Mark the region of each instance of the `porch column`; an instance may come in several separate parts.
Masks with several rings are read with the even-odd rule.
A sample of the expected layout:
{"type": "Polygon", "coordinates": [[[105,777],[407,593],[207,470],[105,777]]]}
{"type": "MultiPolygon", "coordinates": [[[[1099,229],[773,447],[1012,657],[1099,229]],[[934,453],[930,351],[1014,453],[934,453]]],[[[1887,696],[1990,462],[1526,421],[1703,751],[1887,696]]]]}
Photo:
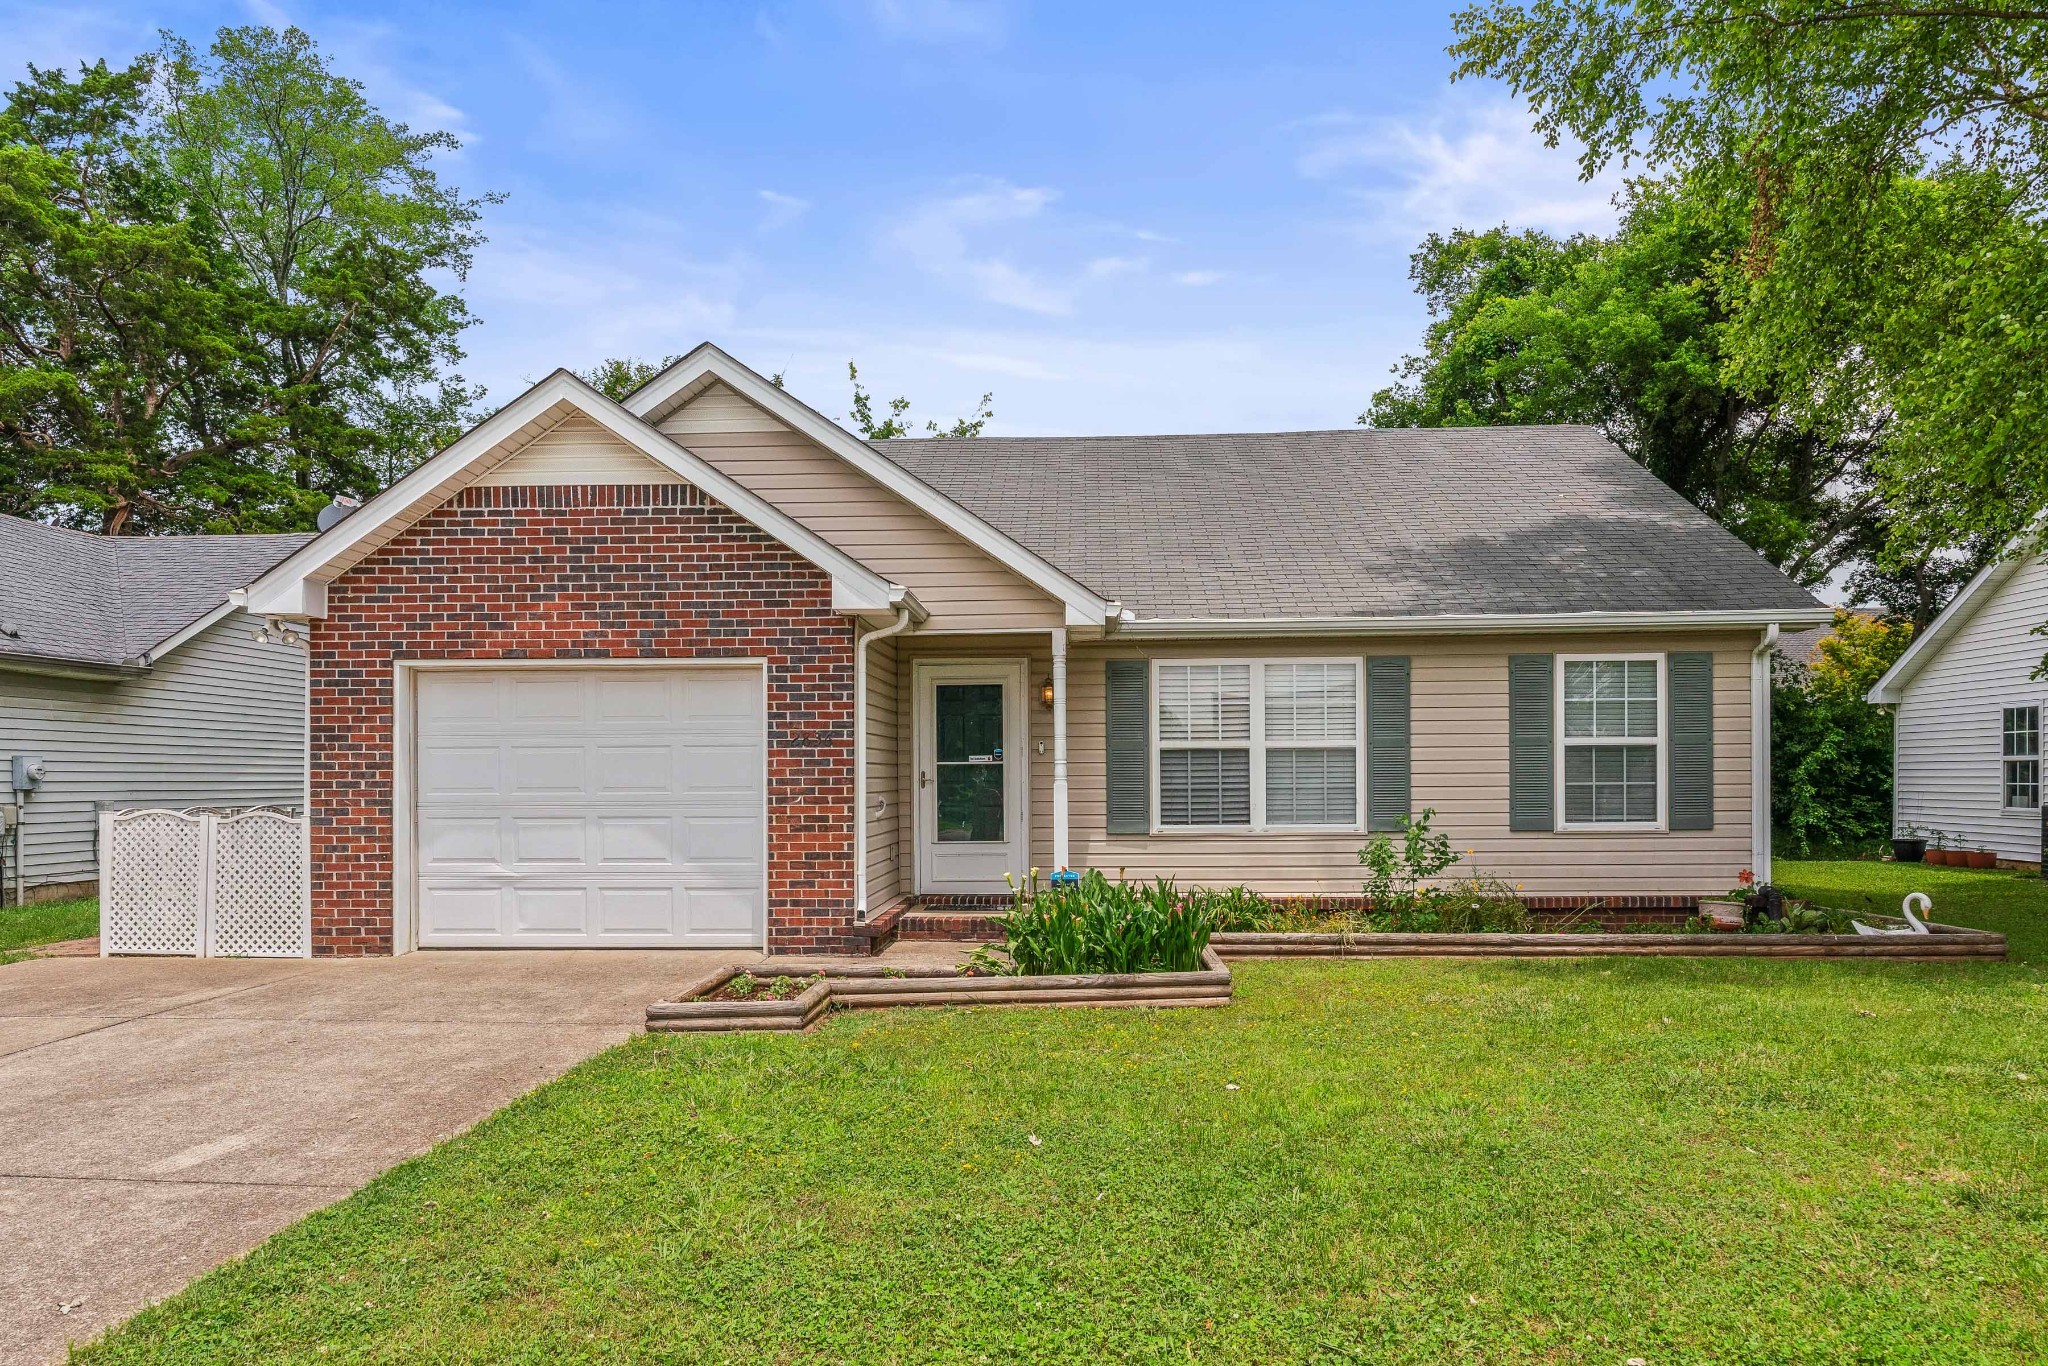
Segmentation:
{"type": "Polygon", "coordinates": [[[1063,626],[1051,632],[1053,697],[1054,751],[1053,774],[1053,861],[1056,872],[1070,868],[1068,769],[1068,714],[1067,710],[1068,636],[1063,626]]]}

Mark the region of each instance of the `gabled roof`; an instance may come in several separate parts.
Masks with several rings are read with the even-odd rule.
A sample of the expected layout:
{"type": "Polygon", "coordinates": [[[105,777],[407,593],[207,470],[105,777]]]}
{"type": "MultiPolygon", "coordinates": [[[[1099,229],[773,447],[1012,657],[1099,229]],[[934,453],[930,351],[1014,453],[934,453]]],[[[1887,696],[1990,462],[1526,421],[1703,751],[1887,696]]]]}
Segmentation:
{"type": "Polygon", "coordinates": [[[1359,622],[1421,618],[1488,623],[1501,617],[1666,616],[1791,625],[1828,622],[1829,610],[1590,427],[1562,425],[1410,430],[1363,429],[1248,434],[886,441],[872,449],[1135,615],[1127,630],[1153,622],[1359,622]]]}
{"type": "Polygon", "coordinates": [[[835,608],[842,611],[886,613],[901,605],[917,610],[914,598],[853,559],[566,370],[557,370],[253,583],[239,598],[250,612],[288,616],[323,616],[327,584],[398,536],[403,531],[572,412],[580,412],[626,444],[697,488],[832,577],[835,608]]]}
{"type": "Polygon", "coordinates": [[[110,537],[0,515],[0,634],[0,659],[25,665],[60,665],[95,671],[140,668],[176,648],[226,607],[228,595],[312,539],[306,535],[253,535],[110,537]]]}
{"type": "Polygon", "coordinates": [[[2048,525],[2048,514],[2043,514],[2028,531],[2013,539],[1997,559],[1980,571],[1912,642],[1904,653],[1865,696],[1872,704],[1894,704],[1902,702],[1912,679],[1938,656],[1946,646],[2039,552],[2039,539],[2048,525]]]}
{"type": "Polygon", "coordinates": [[[953,531],[1029,583],[1065,605],[1069,625],[1102,625],[1112,613],[1112,603],[1068,566],[1034,551],[971,507],[953,499],[900,463],[879,455],[876,449],[709,342],[704,342],[650,380],[625,399],[625,407],[653,425],[716,382],[722,382],[765,411],[953,531]]]}

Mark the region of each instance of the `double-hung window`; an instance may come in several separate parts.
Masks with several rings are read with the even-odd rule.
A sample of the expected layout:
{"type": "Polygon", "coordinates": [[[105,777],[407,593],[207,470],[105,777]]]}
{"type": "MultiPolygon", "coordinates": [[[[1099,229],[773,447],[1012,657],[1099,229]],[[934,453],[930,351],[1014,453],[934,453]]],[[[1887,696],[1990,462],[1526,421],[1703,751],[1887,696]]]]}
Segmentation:
{"type": "Polygon", "coordinates": [[[1360,808],[1361,667],[1358,661],[1290,661],[1159,662],[1155,665],[1157,796],[1156,825],[1162,829],[1220,829],[1255,830],[1318,827],[1357,828],[1360,808]]]}
{"type": "Polygon", "coordinates": [[[1559,663],[1559,769],[1564,826],[1657,828],[1664,820],[1661,781],[1664,727],[1661,655],[1617,657],[1561,657],[1559,663]]]}
{"type": "Polygon", "coordinates": [[[2002,717],[2002,805],[2009,809],[2032,809],[2041,806],[2041,709],[2038,705],[2003,708],[2002,717]]]}

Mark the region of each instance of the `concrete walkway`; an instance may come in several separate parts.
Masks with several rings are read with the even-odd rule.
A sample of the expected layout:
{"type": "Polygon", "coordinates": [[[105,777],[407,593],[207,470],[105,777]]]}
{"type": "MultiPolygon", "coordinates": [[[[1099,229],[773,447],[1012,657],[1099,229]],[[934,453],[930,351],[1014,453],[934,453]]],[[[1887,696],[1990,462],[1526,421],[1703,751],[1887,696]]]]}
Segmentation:
{"type": "Polygon", "coordinates": [[[47,958],[0,967],[0,1363],[60,1361],[68,1341],[83,1341],[409,1156],[422,1151],[641,1027],[645,1006],[718,962],[754,956],[732,952],[440,952],[391,959],[308,961],[47,958]]]}

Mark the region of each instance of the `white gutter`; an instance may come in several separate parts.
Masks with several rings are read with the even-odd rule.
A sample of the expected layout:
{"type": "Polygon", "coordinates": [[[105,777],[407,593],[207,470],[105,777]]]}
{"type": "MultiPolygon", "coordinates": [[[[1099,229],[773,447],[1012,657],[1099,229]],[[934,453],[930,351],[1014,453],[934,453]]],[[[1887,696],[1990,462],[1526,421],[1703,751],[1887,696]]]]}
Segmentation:
{"type": "Polygon", "coordinates": [[[1752,734],[1752,871],[1758,883],[1768,883],[1772,876],[1771,756],[1771,678],[1772,656],[1780,636],[1780,627],[1775,622],[1766,628],[1758,645],[1752,652],[1751,686],[1752,734]]]}
{"type": "Polygon", "coordinates": [[[867,773],[867,670],[868,648],[873,641],[893,636],[908,628],[912,620],[912,609],[907,603],[897,607],[895,620],[891,625],[857,635],[855,645],[854,698],[854,845],[855,913],[856,923],[866,923],[869,913],[867,877],[868,857],[867,773]]]}
{"type": "Polygon", "coordinates": [[[1126,637],[1197,638],[1357,635],[1499,634],[1513,632],[1574,632],[1819,626],[1832,623],[1835,609],[1819,605],[1807,608],[1754,609],[1713,611],[1450,614],[1427,616],[1248,618],[1125,618],[1119,632],[1126,637]]]}

